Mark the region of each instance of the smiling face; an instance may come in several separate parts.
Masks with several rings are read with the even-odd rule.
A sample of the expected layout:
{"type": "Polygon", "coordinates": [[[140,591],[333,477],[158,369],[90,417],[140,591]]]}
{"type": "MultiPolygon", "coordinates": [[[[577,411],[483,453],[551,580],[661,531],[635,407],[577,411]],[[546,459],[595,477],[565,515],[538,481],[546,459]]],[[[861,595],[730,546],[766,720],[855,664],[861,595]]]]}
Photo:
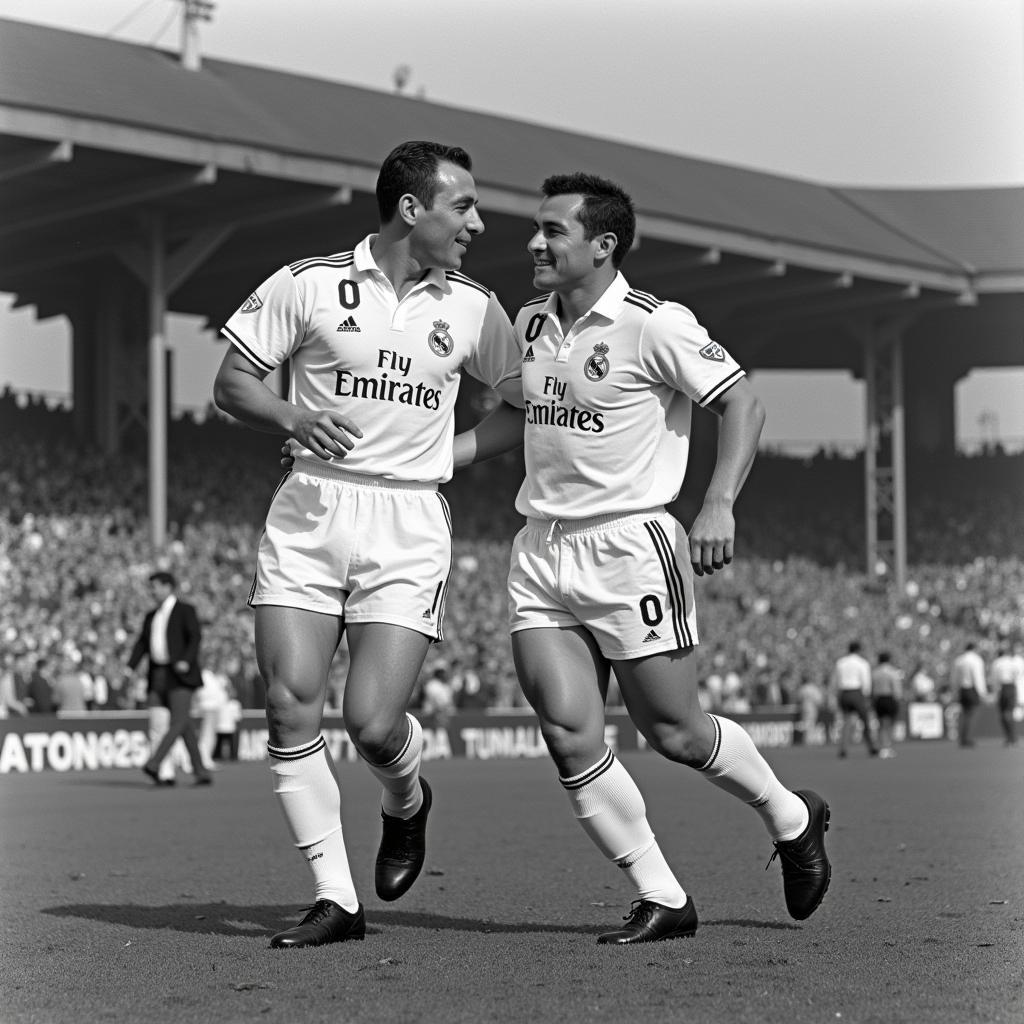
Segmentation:
{"type": "Polygon", "coordinates": [[[585,229],[579,218],[579,213],[585,198],[578,194],[562,194],[544,199],[534,221],[535,231],[528,245],[528,250],[533,258],[534,268],[533,284],[538,290],[565,292],[588,285],[605,261],[609,238],[614,239],[613,235],[596,235],[588,240],[585,236],[585,229]]]}
{"type": "Polygon", "coordinates": [[[414,200],[415,219],[409,242],[413,254],[421,265],[448,270],[458,269],[473,237],[483,232],[484,225],[477,210],[478,198],[472,173],[458,165],[447,161],[438,163],[436,178],[437,188],[429,208],[414,200]]]}

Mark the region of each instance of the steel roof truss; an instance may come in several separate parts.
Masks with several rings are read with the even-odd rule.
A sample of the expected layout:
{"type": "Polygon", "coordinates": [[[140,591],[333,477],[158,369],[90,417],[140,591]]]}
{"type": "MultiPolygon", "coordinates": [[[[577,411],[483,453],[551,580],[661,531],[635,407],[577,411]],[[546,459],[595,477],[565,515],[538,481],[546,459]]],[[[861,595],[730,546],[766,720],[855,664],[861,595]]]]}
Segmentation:
{"type": "Polygon", "coordinates": [[[0,183],[60,163],[67,163],[73,159],[73,145],[68,139],[54,144],[30,146],[24,151],[13,156],[0,160],[0,183]]]}
{"type": "Polygon", "coordinates": [[[121,184],[94,193],[87,202],[69,203],[59,208],[49,202],[45,212],[32,213],[18,220],[10,221],[0,228],[0,236],[5,236],[112,210],[129,208],[153,200],[214,183],[217,177],[216,167],[210,163],[197,168],[138,180],[128,186],[121,184]]]}

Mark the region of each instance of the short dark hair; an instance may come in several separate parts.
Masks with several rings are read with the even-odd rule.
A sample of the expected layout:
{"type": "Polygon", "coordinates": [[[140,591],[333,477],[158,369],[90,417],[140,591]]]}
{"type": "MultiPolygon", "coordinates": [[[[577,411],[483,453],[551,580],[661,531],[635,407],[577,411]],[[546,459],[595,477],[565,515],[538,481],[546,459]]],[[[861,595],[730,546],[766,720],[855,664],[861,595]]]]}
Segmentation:
{"type": "Polygon", "coordinates": [[[547,198],[569,194],[581,194],[584,200],[579,215],[587,240],[607,231],[616,234],[617,244],[611,257],[614,268],[619,268],[632,246],[636,230],[636,215],[632,199],[620,186],[606,179],[584,172],[550,175],[542,184],[542,192],[547,198]]]}
{"type": "Polygon", "coordinates": [[[407,141],[397,146],[390,152],[381,165],[376,184],[376,194],[381,223],[388,223],[394,218],[401,195],[412,194],[429,210],[438,190],[437,171],[440,161],[452,162],[468,171],[472,171],[472,162],[468,153],[462,148],[429,141],[407,141]]]}
{"type": "Polygon", "coordinates": [[[890,653],[886,651],[883,651],[878,654],[878,661],[883,664],[891,662],[891,657],[890,653]]]}
{"type": "Polygon", "coordinates": [[[176,587],[176,579],[170,572],[164,571],[156,571],[149,576],[150,582],[159,582],[174,588],[176,587]]]}
{"type": "Polygon", "coordinates": [[[859,641],[851,641],[848,646],[849,653],[859,653],[861,649],[861,645],[859,641]]]}

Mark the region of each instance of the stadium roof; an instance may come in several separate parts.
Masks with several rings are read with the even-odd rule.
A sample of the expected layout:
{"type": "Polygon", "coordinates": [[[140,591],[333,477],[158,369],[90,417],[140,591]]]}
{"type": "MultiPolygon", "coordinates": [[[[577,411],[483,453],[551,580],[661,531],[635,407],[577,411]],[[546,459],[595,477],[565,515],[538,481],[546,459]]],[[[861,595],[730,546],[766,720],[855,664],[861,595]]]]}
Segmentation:
{"type": "Polygon", "coordinates": [[[233,309],[240,296],[277,265],[312,251],[315,242],[332,251],[376,226],[373,191],[378,163],[394,144],[406,138],[434,138],[470,149],[488,229],[466,267],[494,287],[508,304],[529,297],[524,248],[541,181],[549,173],[582,168],[612,177],[634,194],[639,212],[639,245],[626,268],[636,284],[669,298],[680,298],[715,320],[733,318],[738,328],[765,315],[785,321],[809,312],[922,304],[973,305],[987,293],[1024,293],[1024,188],[906,190],[845,188],[761,173],[321,79],[207,58],[197,71],[186,70],[174,52],[0,18],[0,247],[0,288],[38,306],[41,315],[57,314],[84,261],[138,258],[140,218],[158,210],[166,223],[168,243],[195,261],[215,253],[199,275],[182,272],[174,282],[171,310],[204,314],[214,323],[233,309]]]}

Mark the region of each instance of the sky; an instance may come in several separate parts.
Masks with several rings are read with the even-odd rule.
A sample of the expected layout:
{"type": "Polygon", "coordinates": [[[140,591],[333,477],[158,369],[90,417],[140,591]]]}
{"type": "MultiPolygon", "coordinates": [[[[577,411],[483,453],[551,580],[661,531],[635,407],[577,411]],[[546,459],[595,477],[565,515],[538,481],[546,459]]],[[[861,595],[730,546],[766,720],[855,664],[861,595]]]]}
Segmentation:
{"type": "MultiPolygon", "coordinates": [[[[287,70],[392,92],[404,67],[404,92],[439,102],[556,126],[696,157],[840,186],[991,187],[1024,185],[1024,0],[577,0],[216,0],[212,21],[200,26],[201,50],[208,56],[287,70]]],[[[0,15],[174,50],[180,42],[180,0],[0,0],[0,15]]],[[[59,320],[35,326],[31,312],[6,313],[10,298],[0,295],[0,388],[6,383],[59,394],[67,391],[68,331],[59,320]],[[8,342],[31,331],[31,345],[8,342]]],[[[993,432],[1024,444],[1024,370],[974,373],[957,387],[958,431],[965,438],[993,432]]],[[[195,325],[175,316],[168,337],[177,354],[176,397],[181,405],[204,406],[220,349],[196,335],[195,325]]],[[[765,439],[794,440],[824,436],[812,410],[794,419],[793,389],[809,383],[785,373],[752,376],[770,412],[765,439]]],[[[838,375],[816,376],[835,442],[857,443],[863,435],[863,392],[857,384],[838,375]]]]}

